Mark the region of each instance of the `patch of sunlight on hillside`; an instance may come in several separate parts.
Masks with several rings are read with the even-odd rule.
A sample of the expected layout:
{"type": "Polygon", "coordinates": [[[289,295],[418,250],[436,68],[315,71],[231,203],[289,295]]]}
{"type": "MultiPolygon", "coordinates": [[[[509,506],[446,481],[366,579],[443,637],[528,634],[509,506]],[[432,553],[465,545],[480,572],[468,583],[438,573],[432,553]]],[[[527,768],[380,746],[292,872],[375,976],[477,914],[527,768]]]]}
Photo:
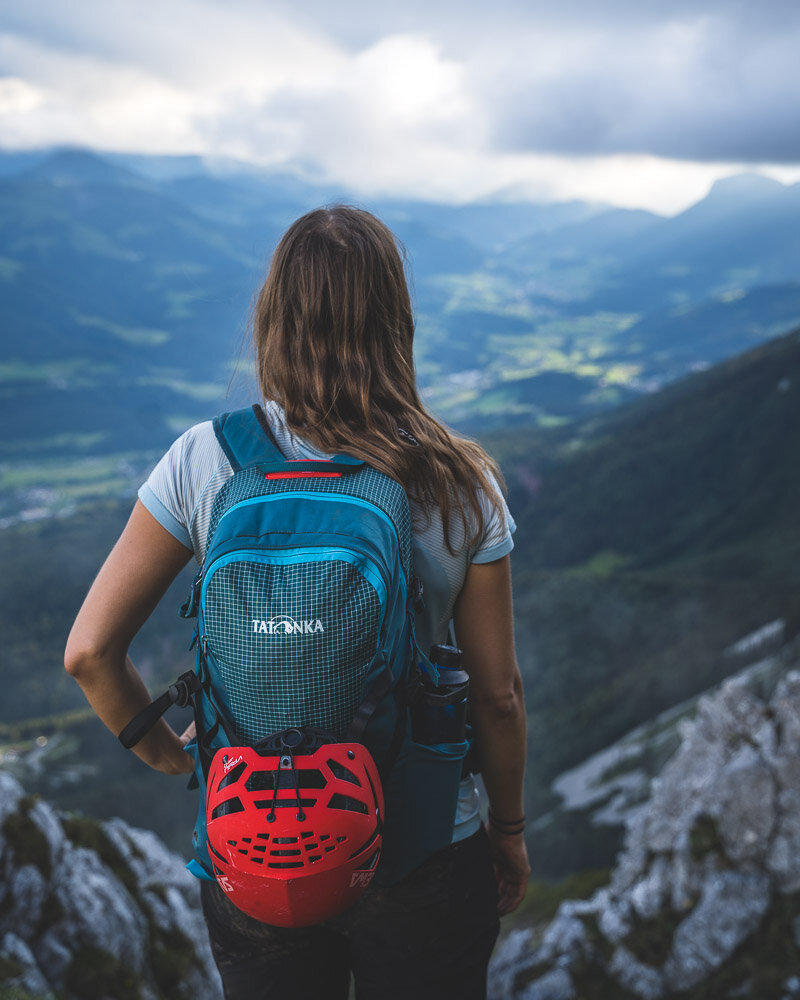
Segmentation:
{"type": "Polygon", "coordinates": [[[0,362],[0,382],[30,382],[43,381],[52,383],[59,387],[73,388],[93,385],[96,378],[115,372],[113,366],[105,364],[93,364],[89,359],[75,358],[69,360],[34,363],[19,361],[0,362]]]}
{"type": "Polygon", "coordinates": [[[443,313],[449,313],[455,311],[482,311],[495,313],[499,316],[510,316],[526,318],[531,315],[530,305],[520,296],[518,288],[507,277],[483,272],[477,272],[467,275],[439,275],[428,283],[450,296],[444,306],[443,313]]]}
{"type": "Polygon", "coordinates": [[[154,386],[166,388],[175,393],[201,402],[220,400],[225,394],[226,386],[211,382],[190,382],[165,375],[153,375],[136,378],[136,384],[140,386],[154,386]]]}
{"type": "MultiPolygon", "coordinates": [[[[83,452],[89,453],[97,447],[108,435],[103,431],[56,435],[48,437],[37,438],[36,449],[39,453],[53,452],[58,450],[67,452],[71,454],[83,452]]],[[[7,456],[22,454],[30,456],[31,450],[31,444],[29,440],[19,440],[9,437],[4,440],[0,446],[0,451],[7,456]]]]}
{"type": "Polygon", "coordinates": [[[603,578],[608,577],[623,568],[630,562],[629,558],[613,550],[601,550],[593,555],[590,559],[581,565],[573,568],[572,572],[597,578],[603,578]]]}
{"type": "Polygon", "coordinates": [[[601,382],[605,385],[629,385],[642,371],[641,365],[629,364],[618,364],[610,366],[604,373],[601,382]]]}
{"type": "Polygon", "coordinates": [[[207,293],[203,288],[189,291],[166,291],[165,296],[168,304],[167,315],[168,319],[189,319],[196,313],[195,304],[204,302],[207,293]]]}
{"type": "Polygon", "coordinates": [[[171,339],[171,334],[167,331],[159,329],[132,327],[127,327],[99,316],[77,315],[73,317],[79,325],[98,328],[127,343],[140,346],[158,346],[171,339]]]}
{"type": "Polygon", "coordinates": [[[10,282],[15,280],[24,267],[20,262],[10,258],[0,256],[0,279],[10,282]]]}

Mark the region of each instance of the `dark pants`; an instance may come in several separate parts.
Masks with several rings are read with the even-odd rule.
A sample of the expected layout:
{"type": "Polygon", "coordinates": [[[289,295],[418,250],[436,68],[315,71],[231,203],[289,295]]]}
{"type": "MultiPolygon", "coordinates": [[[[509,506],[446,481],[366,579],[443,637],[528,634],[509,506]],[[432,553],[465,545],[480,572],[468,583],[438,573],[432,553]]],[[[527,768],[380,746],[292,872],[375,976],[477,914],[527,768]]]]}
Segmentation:
{"type": "Polygon", "coordinates": [[[347,1000],[351,970],[359,1000],[485,1000],[487,964],[499,930],[496,887],[486,834],[483,830],[439,853],[392,887],[371,887],[353,908],[326,924],[300,929],[276,928],[254,920],[234,907],[215,883],[202,882],[202,901],[214,956],[223,980],[226,1000],[347,1000]]]}

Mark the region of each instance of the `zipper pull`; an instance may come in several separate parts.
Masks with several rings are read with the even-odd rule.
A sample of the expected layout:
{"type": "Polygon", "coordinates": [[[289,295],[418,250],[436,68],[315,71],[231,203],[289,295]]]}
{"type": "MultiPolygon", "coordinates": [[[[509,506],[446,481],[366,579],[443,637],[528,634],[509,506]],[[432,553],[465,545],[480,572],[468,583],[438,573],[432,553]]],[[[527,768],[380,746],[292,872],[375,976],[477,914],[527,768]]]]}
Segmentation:
{"type": "Polygon", "coordinates": [[[182,606],[180,610],[181,617],[188,618],[195,617],[198,609],[202,582],[203,569],[201,566],[193,581],[189,596],[186,601],[182,606]]]}

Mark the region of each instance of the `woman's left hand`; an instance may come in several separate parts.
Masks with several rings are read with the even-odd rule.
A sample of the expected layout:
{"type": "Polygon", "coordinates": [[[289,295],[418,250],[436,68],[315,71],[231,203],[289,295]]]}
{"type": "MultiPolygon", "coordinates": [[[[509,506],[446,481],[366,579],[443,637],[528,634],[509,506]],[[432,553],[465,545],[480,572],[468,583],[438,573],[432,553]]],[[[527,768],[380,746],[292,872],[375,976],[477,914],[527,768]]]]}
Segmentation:
{"type": "Polygon", "coordinates": [[[182,744],[185,747],[192,741],[196,739],[196,725],[193,720],[181,735],[180,738],[182,744]]]}

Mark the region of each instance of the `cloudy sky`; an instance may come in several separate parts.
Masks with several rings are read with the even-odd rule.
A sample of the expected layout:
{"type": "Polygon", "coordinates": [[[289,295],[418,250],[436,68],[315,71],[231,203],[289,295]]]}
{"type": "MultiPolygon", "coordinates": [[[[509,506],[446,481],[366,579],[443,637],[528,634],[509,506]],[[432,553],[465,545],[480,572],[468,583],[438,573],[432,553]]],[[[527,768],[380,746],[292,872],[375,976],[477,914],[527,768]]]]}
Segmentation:
{"type": "Polygon", "coordinates": [[[67,143],[109,150],[200,154],[304,171],[364,194],[392,193],[461,201],[498,192],[536,199],[591,198],[671,212],[701,197],[715,178],[749,168],[789,181],[800,180],[800,1],[788,0],[503,0],[471,5],[450,0],[408,0],[392,5],[376,0],[31,0],[0,0],[0,146],[8,149],[67,143]]]}

